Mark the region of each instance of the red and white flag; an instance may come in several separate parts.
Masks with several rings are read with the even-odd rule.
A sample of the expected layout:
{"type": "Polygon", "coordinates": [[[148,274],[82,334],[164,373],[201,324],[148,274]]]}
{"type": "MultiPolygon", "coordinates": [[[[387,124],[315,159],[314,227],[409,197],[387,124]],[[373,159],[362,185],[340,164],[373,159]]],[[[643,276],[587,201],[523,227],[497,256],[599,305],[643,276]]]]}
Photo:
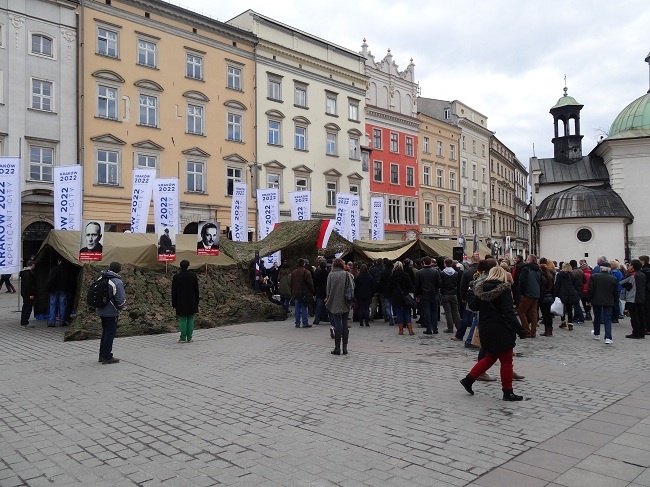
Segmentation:
{"type": "Polygon", "coordinates": [[[322,249],[326,248],[330,237],[335,225],[335,220],[322,220],[319,234],[317,242],[317,248],[322,249]]]}

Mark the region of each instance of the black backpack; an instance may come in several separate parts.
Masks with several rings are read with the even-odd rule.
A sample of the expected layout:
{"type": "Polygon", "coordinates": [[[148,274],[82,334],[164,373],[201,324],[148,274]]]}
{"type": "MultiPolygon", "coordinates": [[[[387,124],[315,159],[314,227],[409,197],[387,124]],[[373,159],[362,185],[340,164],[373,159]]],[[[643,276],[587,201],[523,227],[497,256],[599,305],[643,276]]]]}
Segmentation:
{"type": "Polygon", "coordinates": [[[110,277],[102,276],[100,278],[92,283],[88,289],[87,294],[87,304],[92,307],[99,308],[103,308],[111,301],[113,292],[110,283],[110,277]]]}

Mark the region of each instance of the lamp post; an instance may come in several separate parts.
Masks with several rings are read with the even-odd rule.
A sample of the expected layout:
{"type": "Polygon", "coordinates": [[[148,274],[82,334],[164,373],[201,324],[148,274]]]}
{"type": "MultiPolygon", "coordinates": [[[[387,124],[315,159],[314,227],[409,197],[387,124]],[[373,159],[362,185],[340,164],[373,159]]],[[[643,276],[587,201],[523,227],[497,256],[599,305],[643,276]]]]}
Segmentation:
{"type": "Polygon", "coordinates": [[[248,166],[251,176],[251,196],[255,201],[255,210],[254,233],[254,239],[255,241],[259,239],[258,232],[258,212],[257,197],[258,171],[258,161],[253,161],[248,166]]]}

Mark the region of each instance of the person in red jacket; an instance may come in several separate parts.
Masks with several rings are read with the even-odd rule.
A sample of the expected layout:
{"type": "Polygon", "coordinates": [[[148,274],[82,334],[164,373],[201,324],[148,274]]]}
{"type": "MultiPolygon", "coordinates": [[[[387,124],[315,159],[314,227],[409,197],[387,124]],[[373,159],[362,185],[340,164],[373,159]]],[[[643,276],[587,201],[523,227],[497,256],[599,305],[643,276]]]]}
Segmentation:
{"type": "Polygon", "coordinates": [[[585,313],[584,321],[592,321],[591,304],[588,298],[588,285],[592,272],[592,270],[587,263],[585,259],[581,259],[579,268],[581,269],[585,277],[585,283],[583,286],[583,291],[581,297],[581,299],[585,313]]]}

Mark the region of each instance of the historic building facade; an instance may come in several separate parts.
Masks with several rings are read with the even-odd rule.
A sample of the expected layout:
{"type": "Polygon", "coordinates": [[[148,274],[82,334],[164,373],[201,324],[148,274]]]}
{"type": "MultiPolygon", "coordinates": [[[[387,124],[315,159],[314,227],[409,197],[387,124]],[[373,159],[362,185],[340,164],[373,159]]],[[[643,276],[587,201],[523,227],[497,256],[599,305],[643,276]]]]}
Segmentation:
{"type": "Polygon", "coordinates": [[[28,256],[36,253],[53,224],[53,170],[55,166],[77,164],[76,78],[77,74],[76,1],[17,0],[0,10],[0,155],[19,157],[23,160],[22,189],[22,223],[23,255],[28,256]]]}
{"type": "Polygon", "coordinates": [[[514,184],[515,192],[514,196],[515,206],[515,235],[510,241],[510,248],[506,247],[506,252],[512,258],[517,255],[521,255],[526,258],[530,251],[530,213],[528,189],[528,171],[518,158],[514,157],[514,184]]]}
{"type": "Polygon", "coordinates": [[[418,158],[419,174],[419,208],[420,238],[429,238],[456,239],[460,233],[460,184],[459,147],[461,131],[458,127],[421,113],[416,116],[420,122],[418,138],[419,142],[418,158]]]}
{"type": "Polygon", "coordinates": [[[516,188],[515,184],[516,166],[516,155],[493,134],[490,138],[490,201],[491,223],[491,240],[489,244],[495,255],[504,256],[509,250],[516,238],[516,225],[515,210],[516,188]]]}
{"type": "Polygon", "coordinates": [[[336,193],[359,194],[361,203],[361,234],[366,239],[369,234],[369,173],[367,162],[363,163],[363,149],[366,145],[365,124],[365,91],[367,78],[364,71],[364,59],[361,55],[252,11],[248,10],[228,21],[229,24],[249,31],[259,39],[256,49],[257,95],[257,156],[258,188],[279,188],[281,204],[280,215],[282,220],[291,220],[289,192],[311,190],[312,202],[312,218],[334,218],[336,209],[336,193]]]}
{"type": "Polygon", "coordinates": [[[385,240],[413,239],[417,238],[419,232],[418,169],[418,127],[420,122],[417,118],[417,84],[415,80],[414,65],[412,60],[404,71],[399,71],[398,65],[394,61],[390,49],[381,61],[376,61],[364,38],[361,54],[366,58],[365,67],[369,79],[366,94],[366,133],[369,137],[372,150],[370,161],[371,180],[370,185],[371,196],[384,197],[385,219],[385,240]]]}
{"type": "MultiPolygon", "coordinates": [[[[80,157],[84,165],[84,218],[105,220],[109,231],[123,231],[129,228],[133,168],[154,168],[158,177],[180,178],[180,232],[195,233],[200,220],[218,220],[224,234],[229,224],[233,181],[249,181],[249,165],[256,160],[255,143],[255,36],[246,31],[158,0],[129,0],[91,1],[81,4],[80,25],[82,49],[80,53],[80,157]]],[[[249,227],[253,229],[255,212],[252,197],[249,202],[249,227]]]]}

